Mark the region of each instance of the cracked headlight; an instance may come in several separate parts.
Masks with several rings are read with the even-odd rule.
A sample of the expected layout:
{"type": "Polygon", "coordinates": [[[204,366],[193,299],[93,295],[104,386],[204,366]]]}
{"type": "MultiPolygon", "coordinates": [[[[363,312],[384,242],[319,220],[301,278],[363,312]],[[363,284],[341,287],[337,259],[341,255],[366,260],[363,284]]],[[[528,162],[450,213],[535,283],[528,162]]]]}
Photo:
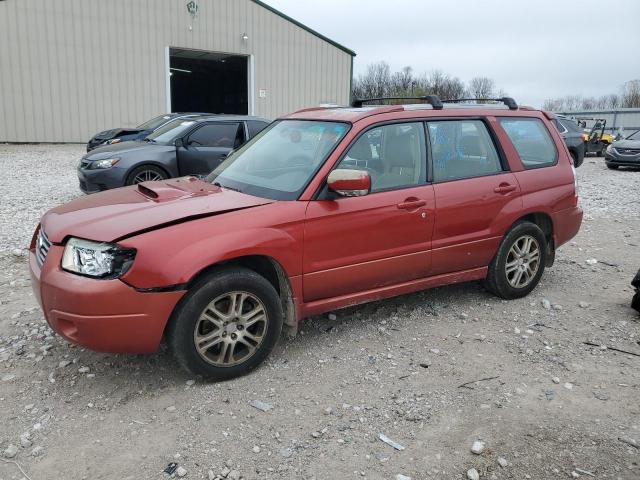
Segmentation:
{"type": "Polygon", "coordinates": [[[127,272],[133,262],[136,253],[135,249],[125,249],[115,244],[95,242],[76,238],[70,238],[67,242],[64,251],[61,264],[63,269],[70,272],[82,275],[96,278],[109,279],[117,278],[127,272]]]}
{"type": "Polygon", "coordinates": [[[90,169],[107,169],[112,167],[119,162],[120,158],[109,158],[111,159],[107,159],[92,161],[89,166],[90,169]]]}

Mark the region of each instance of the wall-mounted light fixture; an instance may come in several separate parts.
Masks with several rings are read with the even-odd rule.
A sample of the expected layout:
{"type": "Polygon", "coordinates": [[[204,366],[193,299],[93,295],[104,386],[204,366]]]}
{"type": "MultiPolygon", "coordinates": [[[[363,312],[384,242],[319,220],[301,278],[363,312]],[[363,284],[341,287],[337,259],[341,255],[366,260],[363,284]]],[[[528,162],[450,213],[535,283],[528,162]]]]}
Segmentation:
{"type": "Polygon", "coordinates": [[[248,41],[248,37],[249,38],[247,34],[245,33],[243,33],[241,37],[243,41],[246,41],[244,42],[248,41]]]}

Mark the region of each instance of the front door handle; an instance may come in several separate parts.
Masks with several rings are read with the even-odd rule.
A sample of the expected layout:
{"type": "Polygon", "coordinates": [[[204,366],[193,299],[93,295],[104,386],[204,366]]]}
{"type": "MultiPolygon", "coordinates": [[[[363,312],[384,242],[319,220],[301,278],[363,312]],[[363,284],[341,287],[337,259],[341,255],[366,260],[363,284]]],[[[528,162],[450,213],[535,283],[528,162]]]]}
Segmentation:
{"type": "Polygon", "coordinates": [[[397,208],[400,209],[409,210],[413,210],[417,209],[426,205],[428,203],[424,200],[414,199],[408,199],[403,202],[397,204],[397,208]]]}
{"type": "Polygon", "coordinates": [[[501,183],[498,187],[494,188],[494,193],[506,194],[516,190],[517,186],[506,183],[501,183]]]}

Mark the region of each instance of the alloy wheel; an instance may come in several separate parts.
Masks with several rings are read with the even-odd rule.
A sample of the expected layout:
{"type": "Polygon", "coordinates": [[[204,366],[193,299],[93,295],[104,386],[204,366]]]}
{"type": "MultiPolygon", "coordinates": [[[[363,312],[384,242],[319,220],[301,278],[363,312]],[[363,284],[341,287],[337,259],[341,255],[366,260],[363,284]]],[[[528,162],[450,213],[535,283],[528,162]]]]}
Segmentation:
{"type": "Polygon", "coordinates": [[[505,265],[505,271],[507,279],[510,285],[515,288],[524,288],[532,282],[538,272],[540,265],[540,248],[537,240],[533,237],[529,235],[525,235],[518,238],[513,244],[508,253],[505,265]]]}
{"type": "Polygon", "coordinates": [[[221,367],[228,367],[242,363],[253,356],[262,343],[267,332],[268,318],[266,308],[260,299],[251,293],[238,291],[232,291],[219,296],[207,305],[198,318],[194,332],[194,343],[199,356],[205,361],[213,365],[221,367]]]}
{"type": "Polygon", "coordinates": [[[147,181],[156,181],[163,180],[163,176],[156,171],[152,170],[143,170],[136,175],[133,180],[133,184],[136,184],[147,181]]]}

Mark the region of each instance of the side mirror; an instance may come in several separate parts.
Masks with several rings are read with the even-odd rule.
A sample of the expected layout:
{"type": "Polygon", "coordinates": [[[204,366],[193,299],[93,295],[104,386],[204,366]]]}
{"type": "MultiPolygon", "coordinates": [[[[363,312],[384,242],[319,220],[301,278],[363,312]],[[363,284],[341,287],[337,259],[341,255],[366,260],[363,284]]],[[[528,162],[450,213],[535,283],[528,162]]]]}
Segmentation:
{"type": "Polygon", "coordinates": [[[179,138],[174,141],[174,145],[179,148],[179,147],[183,147],[185,146],[184,141],[182,138],[179,138]]]}
{"type": "Polygon", "coordinates": [[[342,196],[349,197],[363,196],[369,194],[371,189],[371,178],[368,172],[360,170],[350,169],[336,169],[331,172],[327,179],[328,188],[332,191],[342,196]]]}

